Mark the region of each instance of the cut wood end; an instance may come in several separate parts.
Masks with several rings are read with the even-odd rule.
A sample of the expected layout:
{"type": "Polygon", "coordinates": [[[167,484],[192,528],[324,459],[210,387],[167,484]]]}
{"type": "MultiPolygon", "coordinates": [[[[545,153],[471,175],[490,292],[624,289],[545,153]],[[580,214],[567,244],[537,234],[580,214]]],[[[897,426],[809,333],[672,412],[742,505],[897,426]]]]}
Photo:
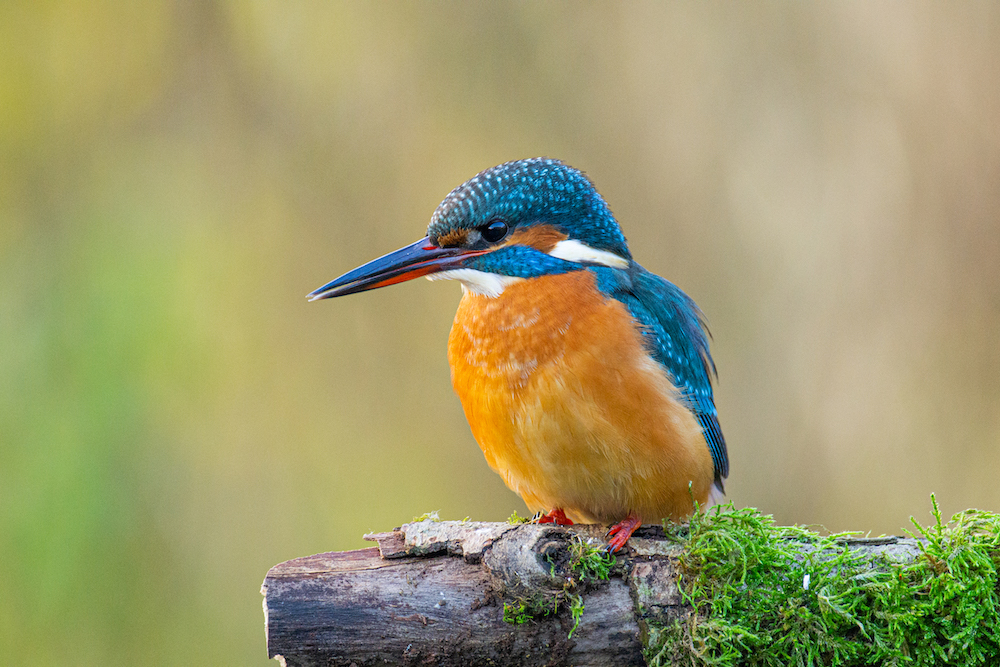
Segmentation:
{"type": "Polygon", "coordinates": [[[370,533],[363,536],[364,540],[378,543],[378,549],[382,558],[387,559],[404,557],[409,555],[409,550],[405,540],[405,535],[400,529],[396,529],[390,532],[370,533]]]}

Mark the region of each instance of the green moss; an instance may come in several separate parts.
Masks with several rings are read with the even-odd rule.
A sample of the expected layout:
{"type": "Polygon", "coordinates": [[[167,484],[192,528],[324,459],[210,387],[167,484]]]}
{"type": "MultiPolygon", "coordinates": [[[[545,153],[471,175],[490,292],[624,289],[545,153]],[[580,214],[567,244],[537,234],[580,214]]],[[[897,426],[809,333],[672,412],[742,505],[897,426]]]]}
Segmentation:
{"type": "MultiPolygon", "coordinates": [[[[596,545],[574,534],[568,548],[568,560],[562,562],[562,566],[569,570],[561,589],[541,597],[529,599],[518,599],[512,602],[505,602],[503,621],[513,624],[521,624],[537,619],[557,614],[562,603],[568,602],[573,625],[568,634],[568,639],[572,637],[578,627],[585,609],[582,592],[604,580],[608,579],[616,563],[615,557],[605,552],[602,543],[596,545]]],[[[508,521],[512,523],[519,519],[515,513],[508,521]]],[[[554,576],[557,566],[550,559],[554,576]]]]}
{"type": "Polygon", "coordinates": [[[678,621],[668,626],[660,627],[654,626],[649,628],[646,647],[644,651],[646,662],[649,667],[669,667],[675,665],[690,665],[697,664],[688,654],[690,635],[687,628],[678,621]]]}
{"type": "Polygon", "coordinates": [[[564,595],[569,602],[571,615],[574,623],[567,638],[571,638],[578,627],[581,620],[585,607],[582,595],[579,591],[589,586],[608,579],[616,563],[615,555],[606,552],[603,543],[596,545],[579,537],[575,534],[569,548],[570,561],[569,568],[573,575],[568,580],[564,588],[564,595]]]}
{"type": "Polygon", "coordinates": [[[533,520],[529,517],[523,517],[519,516],[516,510],[512,513],[512,515],[507,519],[507,523],[511,525],[516,525],[529,523],[533,520]]]}
{"type": "Polygon", "coordinates": [[[503,620],[508,623],[519,625],[544,617],[554,615],[558,610],[558,597],[554,597],[547,599],[529,600],[521,599],[511,603],[505,602],[503,620]]]}
{"type": "Polygon", "coordinates": [[[431,511],[423,514],[412,519],[412,523],[415,523],[423,521],[441,522],[438,511],[431,511]]]}
{"type": "Polygon", "coordinates": [[[584,540],[575,534],[569,548],[570,558],[569,568],[576,576],[578,582],[586,584],[601,581],[608,579],[616,563],[616,559],[614,555],[607,552],[603,543],[596,544],[584,540]]]}
{"type": "Polygon", "coordinates": [[[681,589],[695,610],[688,623],[650,630],[646,658],[650,665],[774,665],[830,666],[837,665],[1000,665],[1000,593],[997,574],[1000,567],[1000,515],[974,510],[959,513],[945,523],[932,496],[934,524],[925,529],[914,522],[922,547],[917,558],[901,562],[848,547],[846,534],[824,536],[800,527],[781,527],[754,509],[737,510],[728,506],[694,514],[688,529],[673,529],[672,534],[686,546],[681,559],[681,589]]]}
{"type": "Polygon", "coordinates": [[[578,594],[568,593],[567,598],[570,604],[571,617],[573,621],[573,625],[568,634],[566,639],[571,639],[574,633],[577,629],[582,618],[585,607],[582,596],[578,594]]]}

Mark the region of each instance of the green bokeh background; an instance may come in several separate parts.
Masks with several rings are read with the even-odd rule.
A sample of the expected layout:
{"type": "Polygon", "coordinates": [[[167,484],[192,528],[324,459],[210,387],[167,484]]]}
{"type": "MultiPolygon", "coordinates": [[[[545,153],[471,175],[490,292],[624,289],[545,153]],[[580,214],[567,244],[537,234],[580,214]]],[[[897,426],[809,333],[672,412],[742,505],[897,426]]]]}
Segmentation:
{"type": "Polygon", "coordinates": [[[450,387],[444,346],[460,287],[419,281],[330,302],[307,304],[303,295],[349,268],[420,237],[435,205],[454,185],[501,161],[542,154],[587,170],[615,211],[640,262],[688,290],[709,316],[720,375],[717,399],[732,458],[729,498],[793,522],[897,534],[936,491],[946,513],[968,507],[1000,510],[1000,5],[994,3],[662,3],[11,2],[0,4],[0,653],[22,664],[266,664],[259,586],[270,565],[299,555],[363,547],[362,533],[390,528],[431,509],[448,518],[501,519],[524,506],[485,465],[450,387]]]}

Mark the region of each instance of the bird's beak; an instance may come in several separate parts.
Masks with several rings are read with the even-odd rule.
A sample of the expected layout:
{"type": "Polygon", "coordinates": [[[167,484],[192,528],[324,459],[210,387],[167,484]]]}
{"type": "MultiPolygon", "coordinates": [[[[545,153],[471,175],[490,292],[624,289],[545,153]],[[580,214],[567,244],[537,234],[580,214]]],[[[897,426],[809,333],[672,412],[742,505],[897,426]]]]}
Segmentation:
{"type": "Polygon", "coordinates": [[[463,260],[471,256],[480,255],[487,251],[473,251],[463,248],[438,248],[426,237],[418,241],[367,263],[346,273],[309,294],[307,298],[311,301],[335,297],[374,289],[399,283],[438,272],[461,268],[463,260]]]}

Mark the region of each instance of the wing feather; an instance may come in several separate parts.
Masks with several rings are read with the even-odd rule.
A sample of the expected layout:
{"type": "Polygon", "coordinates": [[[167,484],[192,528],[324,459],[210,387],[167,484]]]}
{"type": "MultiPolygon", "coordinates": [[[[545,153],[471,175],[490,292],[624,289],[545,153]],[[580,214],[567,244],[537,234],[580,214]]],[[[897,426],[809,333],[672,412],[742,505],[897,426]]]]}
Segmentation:
{"type": "Polygon", "coordinates": [[[717,416],[712,384],[716,371],[709,349],[709,334],[703,314],[694,301],[675,285],[634,263],[627,269],[616,269],[604,267],[588,267],[596,275],[598,287],[606,294],[622,302],[640,325],[651,356],[665,368],[675,386],[682,390],[701,426],[713,460],[716,484],[722,491],[723,481],[729,474],[728,452],[717,416]]]}

